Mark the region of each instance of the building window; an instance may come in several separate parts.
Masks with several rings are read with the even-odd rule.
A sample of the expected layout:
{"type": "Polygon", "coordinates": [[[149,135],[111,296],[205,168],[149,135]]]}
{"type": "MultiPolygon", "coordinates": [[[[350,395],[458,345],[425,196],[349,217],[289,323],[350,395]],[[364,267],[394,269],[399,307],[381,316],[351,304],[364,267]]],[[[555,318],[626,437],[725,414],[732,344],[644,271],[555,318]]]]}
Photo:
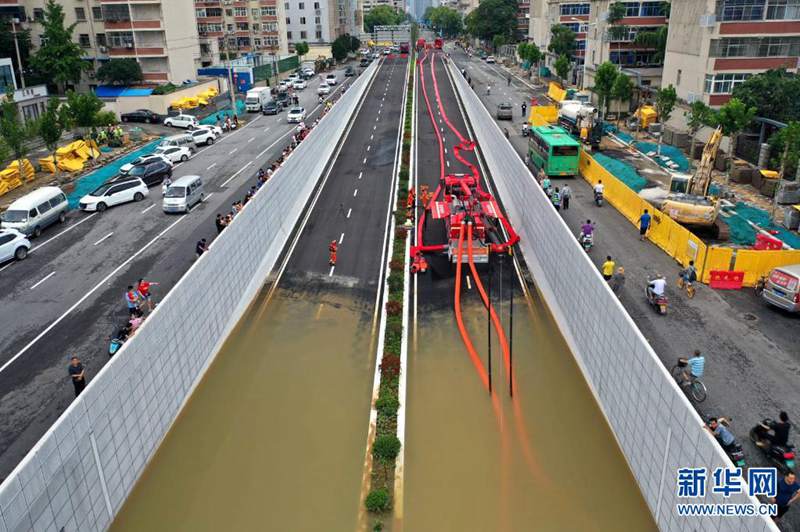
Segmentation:
{"type": "Polygon", "coordinates": [[[252,28],[254,32],[258,32],[261,30],[261,26],[260,23],[253,23],[252,26],[252,28]]]}
{"type": "Polygon", "coordinates": [[[304,2],[299,2],[298,5],[298,9],[303,10],[304,10],[305,7],[304,2]]]}
{"type": "Polygon", "coordinates": [[[632,42],[635,40],[637,33],[650,32],[654,32],[658,30],[658,27],[630,26],[624,26],[620,28],[620,35],[610,36],[610,42],[632,42]]]}
{"type": "Polygon", "coordinates": [[[663,16],[664,14],[663,2],[643,2],[641,6],[640,16],[644,17],[647,16],[663,16]]]}
{"type": "MultiPolygon", "coordinates": [[[[574,22],[569,23],[563,23],[561,24],[576,33],[586,33],[588,30],[588,24],[584,23],[574,22]]],[[[524,23],[527,28],[527,19],[524,23]]]]}
{"type": "Polygon", "coordinates": [[[44,16],[43,9],[41,8],[34,8],[33,11],[33,20],[36,22],[41,22],[44,20],[44,16]]]}
{"type": "Polygon", "coordinates": [[[106,34],[102,33],[98,33],[97,35],[96,33],[96,41],[98,46],[105,46],[107,45],[106,34]]]}
{"type": "Polygon", "coordinates": [[[262,45],[262,40],[259,38],[254,38],[254,46],[260,48],[262,45]]]}
{"type": "Polygon", "coordinates": [[[562,4],[560,7],[560,13],[563,17],[563,15],[590,15],[590,3],[577,3],[575,4],[562,4]]]}
{"type": "Polygon", "coordinates": [[[322,31],[318,30],[315,33],[315,37],[317,41],[322,40],[322,31]]]}
{"type": "Polygon", "coordinates": [[[315,10],[320,9],[320,3],[315,1],[313,5],[315,10]]]}
{"type": "Polygon", "coordinates": [[[225,12],[226,16],[230,17],[233,16],[233,10],[229,8],[225,10],[225,12]]]}
{"type": "Polygon", "coordinates": [[[202,8],[198,8],[197,10],[196,8],[196,18],[206,18],[206,9],[202,8]]]}
{"type": "Polygon", "coordinates": [[[655,60],[656,51],[622,50],[624,51],[610,51],[610,61],[615,64],[625,67],[638,67],[659,66],[661,63],[655,60]]]}
{"type": "Polygon", "coordinates": [[[321,17],[317,16],[315,18],[315,24],[321,24],[321,17]]]}
{"type": "Polygon", "coordinates": [[[237,7],[235,8],[234,9],[234,16],[239,17],[247,17],[247,8],[241,7],[237,7]]]}
{"type": "Polygon", "coordinates": [[[254,18],[258,18],[259,16],[259,12],[260,12],[258,8],[252,8],[251,11],[251,16],[254,18]]]}
{"type": "Polygon", "coordinates": [[[682,71],[683,70],[679,69],[677,71],[676,81],[676,85],[679,86],[681,82],[682,75],[682,71]]]}
{"type": "Polygon", "coordinates": [[[271,23],[264,23],[263,26],[263,31],[266,32],[277,32],[278,30],[278,25],[275,21],[271,23]]]}
{"type": "Polygon", "coordinates": [[[306,17],[300,17],[300,24],[305,25],[306,23],[306,17]]]}
{"type": "Polygon", "coordinates": [[[222,24],[218,23],[202,23],[198,25],[198,32],[202,34],[213,32],[222,32],[223,28],[222,24]]]}
{"type": "Polygon", "coordinates": [[[300,34],[300,38],[302,39],[306,39],[307,37],[307,32],[305,31],[301,31],[300,34]]]}
{"type": "Polygon", "coordinates": [[[86,19],[85,9],[82,7],[76,7],[75,10],[76,19],[79,21],[85,21],[86,19]]]}
{"type": "Polygon", "coordinates": [[[108,40],[111,47],[116,48],[133,48],[134,44],[133,36],[132,32],[113,32],[108,36],[108,40]]]}
{"type": "Polygon", "coordinates": [[[292,33],[291,31],[287,31],[287,39],[290,40],[292,39],[292,33]]]}
{"type": "Polygon", "coordinates": [[[765,0],[717,0],[717,15],[720,20],[725,21],[735,21],[762,20],[764,16],[765,4],[765,0]]]}
{"type": "Polygon", "coordinates": [[[276,8],[274,7],[262,7],[261,10],[261,16],[263,17],[276,16],[276,8]]]}
{"type": "Polygon", "coordinates": [[[727,73],[725,74],[707,74],[705,78],[704,91],[705,93],[714,94],[730,94],[736,86],[742,83],[753,74],[747,73],[727,73]]]}
{"type": "Polygon", "coordinates": [[[710,42],[709,57],[795,57],[800,56],[800,37],[772,37],[730,38],[715,39],[710,42]]]}
{"type": "Polygon", "coordinates": [[[244,22],[237,22],[236,25],[236,31],[248,31],[249,27],[248,23],[244,22]]]}
{"type": "Polygon", "coordinates": [[[277,47],[279,44],[278,37],[267,37],[265,40],[266,45],[269,47],[277,47]]]}
{"type": "Polygon", "coordinates": [[[229,32],[233,32],[234,30],[234,25],[232,24],[226,24],[226,30],[229,32]]]}
{"type": "Polygon", "coordinates": [[[11,66],[7,65],[2,65],[0,68],[0,88],[5,92],[7,88],[16,89],[14,82],[11,66]]]}
{"type": "Polygon", "coordinates": [[[766,18],[769,20],[795,20],[800,19],[800,0],[768,0],[766,18]]]}
{"type": "Polygon", "coordinates": [[[289,17],[286,17],[286,22],[287,26],[291,24],[291,21],[289,17]]]}
{"type": "Polygon", "coordinates": [[[99,21],[103,20],[103,16],[102,7],[98,6],[94,6],[93,8],[92,6],[92,14],[93,20],[98,21],[99,21]]]}
{"type": "Polygon", "coordinates": [[[288,11],[289,11],[290,7],[289,3],[287,2],[283,5],[285,6],[285,10],[288,11]]]}

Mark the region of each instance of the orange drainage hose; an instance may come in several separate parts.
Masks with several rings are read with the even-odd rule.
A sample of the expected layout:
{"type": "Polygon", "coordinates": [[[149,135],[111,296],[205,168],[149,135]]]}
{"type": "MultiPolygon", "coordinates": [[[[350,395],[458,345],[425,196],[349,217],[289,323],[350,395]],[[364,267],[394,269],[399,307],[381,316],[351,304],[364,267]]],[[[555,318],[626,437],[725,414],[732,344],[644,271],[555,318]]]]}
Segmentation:
{"type": "Polygon", "coordinates": [[[462,221],[459,234],[455,286],[454,309],[458,327],[463,341],[467,349],[470,358],[478,373],[484,388],[488,390],[489,386],[488,375],[477,353],[464,325],[461,309],[461,282],[462,264],[464,233],[464,226],[462,221]]]}

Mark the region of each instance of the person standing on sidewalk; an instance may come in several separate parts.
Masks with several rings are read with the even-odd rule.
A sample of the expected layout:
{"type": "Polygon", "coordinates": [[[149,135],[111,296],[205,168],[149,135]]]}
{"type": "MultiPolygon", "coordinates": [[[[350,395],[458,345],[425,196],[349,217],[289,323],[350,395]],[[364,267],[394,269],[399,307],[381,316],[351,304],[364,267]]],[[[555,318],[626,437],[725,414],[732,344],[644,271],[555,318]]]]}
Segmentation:
{"type": "Polygon", "coordinates": [[[569,203],[571,196],[571,189],[567,183],[562,187],[561,192],[562,206],[563,210],[569,210],[569,203]]]}
{"type": "Polygon", "coordinates": [[[800,496],[800,486],[797,482],[796,476],[794,472],[790,470],[783,478],[777,482],[777,493],[775,498],[770,501],[778,505],[778,510],[777,515],[772,518],[777,523],[787,513],[790,507],[800,496]]]}
{"type": "Polygon", "coordinates": [[[74,386],[75,395],[76,399],[86,387],[85,373],[85,369],[81,363],[77,356],[72,356],[68,368],[68,372],[74,386]]]}
{"type": "Polygon", "coordinates": [[[602,273],[603,277],[606,281],[610,281],[614,273],[615,267],[615,263],[610,255],[606,257],[606,260],[602,266],[602,273]]]}
{"type": "Polygon", "coordinates": [[[137,288],[140,295],[144,303],[146,303],[148,307],[148,311],[152,312],[153,308],[153,304],[151,298],[150,286],[159,286],[159,283],[155,282],[149,282],[144,279],[139,279],[137,288]]]}
{"type": "Polygon", "coordinates": [[[643,213],[640,217],[639,223],[640,227],[640,241],[644,241],[645,238],[650,226],[651,222],[651,216],[646,208],[643,213]]]}
{"type": "Polygon", "coordinates": [[[222,215],[218,213],[216,217],[215,223],[218,235],[219,234],[225,229],[225,224],[224,219],[222,215]]]}
{"type": "Polygon", "coordinates": [[[619,299],[621,296],[621,291],[624,287],[625,281],[624,267],[619,267],[612,277],[610,282],[612,291],[616,294],[619,299]]]}
{"type": "Polygon", "coordinates": [[[556,186],[551,196],[551,200],[552,204],[556,210],[557,211],[561,210],[560,209],[561,203],[561,197],[558,186],[557,188],[556,186]]]}
{"type": "Polygon", "coordinates": [[[128,285],[127,290],[125,294],[125,298],[128,309],[131,316],[135,314],[138,309],[141,302],[141,297],[137,290],[136,291],[132,285],[128,285]]]}

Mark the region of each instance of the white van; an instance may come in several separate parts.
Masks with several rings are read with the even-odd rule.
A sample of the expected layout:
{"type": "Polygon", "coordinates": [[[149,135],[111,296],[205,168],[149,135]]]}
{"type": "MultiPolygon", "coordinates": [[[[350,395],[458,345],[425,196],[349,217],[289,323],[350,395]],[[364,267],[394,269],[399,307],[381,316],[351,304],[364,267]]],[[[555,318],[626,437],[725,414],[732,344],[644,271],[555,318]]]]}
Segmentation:
{"type": "Polygon", "coordinates": [[[258,87],[249,90],[246,94],[245,104],[247,112],[260,112],[263,106],[271,101],[271,92],[269,87],[258,87]]]}
{"type": "Polygon", "coordinates": [[[64,223],[68,206],[67,197],[59,187],[53,186],[39,188],[14,201],[0,217],[2,221],[2,228],[14,229],[26,235],[38,237],[45,228],[57,222],[64,223]]]}
{"type": "Polygon", "coordinates": [[[158,147],[188,147],[193,153],[197,151],[197,146],[194,137],[190,134],[180,134],[171,136],[165,138],[159,143],[158,147]]]}
{"type": "Polygon", "coordinates": [[[790,312],[800,312],[800,264],[775,267],[770,273],[766,281],[762,296],[764,300],[771,304],[784,309],[790,312]]]}
{"type": "Polygon", "coordinates": [[[180,212],[186,213],[195,205],[204,200],[204,192],[203,183],[201,177],[196,175],[188,175],[179,178],[172,182],[167,189],[163,199],[162,205],[163,211],[167,213],[180,212]]]}

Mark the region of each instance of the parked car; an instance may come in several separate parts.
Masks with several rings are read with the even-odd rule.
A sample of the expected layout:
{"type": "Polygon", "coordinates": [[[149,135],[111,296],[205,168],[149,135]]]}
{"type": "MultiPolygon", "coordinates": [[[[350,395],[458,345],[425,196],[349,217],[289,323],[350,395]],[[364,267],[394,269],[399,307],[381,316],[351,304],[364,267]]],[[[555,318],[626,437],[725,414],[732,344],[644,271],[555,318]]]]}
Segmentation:
{"type": "Polygon", "coordinates": [[[333,86],[337,84],[338,82],[337,78],[335,73],[330,73],[326,75],[325,80],[325,81],[328,85],[333,86]]]}
{"type": "Polygon", "coordinates": [[[360,67],[366,67],[370,64],[370,60],[366,58],[362,58],[359,63],[360,67]]]}
{"type": "Polygon", "coordinates": [[[4,229],[0,231],[0,262],[5,262],[12,259],[21,260],[25,259],[31,246],[30,241],[20,232],[13,229],[4,229]]]}
{"type": "Polygon", "coordinates": [[[355,69],[351,66],[347,66],[344,72],[344,76],[346,77],[350,77],[355,76],[355,69]]]}
{"type": "Polygon", "coordinates": [[[331,93],[332,89],[330,85],[325,84],[321,84],[318,88],[317,90],[317,94],[320,95],[328,95],[331,93]]]}
{"type": "Polygon", "coordinates": [[[149,195],[149,191],[147,185],[139,177],[125,177],[124,179],[104,184],[80,199],[79,208],[85,211],[94,211],[103,212],[109,207],[133,201],[140,201],[149,195]]]}
{"type": "Polygon", "coordinates": [[[180,115],[170,116],[164,119],[163,124],[170,127],[175,127],[192,130],[198,127],[199,125],[197,118],[191,115],[179,114],[180,115]]]}
{"type": "Polygon", "coordinates": [[[125,177],[138,177],[148,186],[154,186],[162,183],[165,178],[172,176],[172,166],[164,161],[154,161],[149,163],[134,166],[125,177]]]}
{"type": "Polygon", "coordinates": [[[1,215],[3,229],[12,229],[26,235],[37,237],[41,234],[42,230],[57,222],[61,223],[65,221],[68,208],[67,198],[61,189],[55,186],[46,186],[37,189],[19,198],[10,204],[6,211],[1,215]]]}
{"type": "Polygon", "coordinates": [[[205,125],[200,124],[197,129],[206,129],[210,130],[214,134],[215,138],[219,138],[223,135],[223,131],[221,127],[209,124],[205,125]]]}
{"type": "Polygon", "coordinates": [[[123,175],[127,175],[134,166],[139,165],[158,160],[162,160],[166,162],[172,166],[172,160],[166,157],[160,153],[153,153],[151,154],[145,155],[138,157],[132,161],[120,167],[119,173],[123,175]]]}
{"type": "Polygon", "coordinates": [[[791,312],[800,312],[800,264],[777,267],[771,270],[765,282],[761,297],[767,302],[773,305],[791,312]]]}
{"type": "Polygon", "coordinates": [[[204,201],[204,191],[202,179],[199,175],[187,175],[179,178],[169,185],[164,195],[162,202],[162,208],[164,212],[188,212],[195,205],[204,201]]]}
{"type": "Polygon", "coordinates": [[[288,93],[284,92],[280,92],[277,97],[276,100],[283,108],[285,108],[289,107],[290,103],[290,101],[288,93]]]}
{"type": "Polygon", "coordinates": [[[298,123],[306,119],[306,110],[302,107],[295,107],[290,109],[287,116],[287,123],[298,123]]]}
{"type": "Polygon", "coordinates": [[[306,80],[310,79],[314,77],[315,73],[314,69],[310,68],[311,67],[306,67],[301,70],[301,76],[306,80]]]}
{"type": "Polygon", "coordinates": [[[293,81],[292,85],[294,89],[298,90],[302,90],[306,88],[307,87],[307,83],[305,80],[301,79],[297,79],[293,81]]]}
{"type": "Polygon", "coordinates": [[[196,144],[203,144],[207,146],[213,144],[215,139],[215,134],[211,130],[203,128],[199,128],[191,132],[196,144]]]}
{"type": "Polygon", "coordinates": [[[153,123],[157,123],[161,121],[161,117],[156,113],[147,109],[137,109],[139,110],[121,114],[121,122],[134,122],[153,123]]]}
{"type": "Polygon", "coordinates": [[[495,57],[490,55],[491,56],[487,56],[485,60],[487,64],[495,64],[496,62],[496,61],[495,57]]]}
{"type": "Polygon", "coordinates": [[[273,100],[269,102],[262,107],[262,113],[265,115],[275,115],[282,112],[282,105],[277,102],[273,100]]]}
{"type": "Polygon", "coordinates": [[[298,72],[294,72],[288,76],[287,80],[293,83],[295,81],[301,79],[301,77],[299,73],[298,72]]]}
{"type": "Polygon", "coordinates": [[[180,162],[184,162],[191,158],[192,152],[188,147],[182,146],[165,146],[156,148],[155,153],[162,156],[172,163],[180,162]]]}
{"type": "Polygon", "coordinates": [[[511,103],[503,102],[497,105],[496,118],[499,120],[513,120],[513,107],[511,103]]]}
{"type": "Polygon", "coordinates": [[[158,147],[167,147],[171,146],[188,148],[193,153],[198,149],[193,136],[188,133],[184,134],[174,135],[164,138],[159,143],[158,147]]]}
{"type": "Polygon", "coordinates": [[[290,86],[293,85],[291,81],[287,79],[288,80],[281,80],[279,83],[278,88],[279,92],[287,91],[290,86]]]}
{"type": "Polygon", "coordinates": [[[390,55],[391,52],[389,48],[384,48],[383,51],[383,55],[386,56],[390,55]]]}

